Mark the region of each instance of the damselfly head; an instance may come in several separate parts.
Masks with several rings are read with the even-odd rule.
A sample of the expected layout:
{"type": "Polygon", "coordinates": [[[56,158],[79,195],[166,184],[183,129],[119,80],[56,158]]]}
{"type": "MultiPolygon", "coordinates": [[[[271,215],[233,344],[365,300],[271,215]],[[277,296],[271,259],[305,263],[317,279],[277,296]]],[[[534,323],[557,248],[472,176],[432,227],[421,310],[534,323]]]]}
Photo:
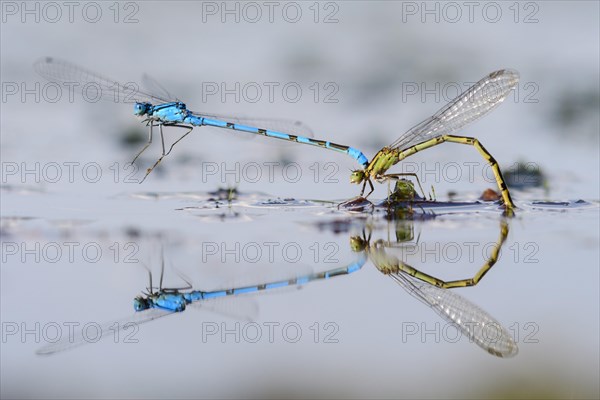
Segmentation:
{"type": "Polygon", "coordinates": [[[151,103],[135,103],[134,108],[134,115],[141,116],[143,116],[149,113],[151,107],[151,103]]]}
{"type": "Polygon", "coordinates": [[[365,171],[363,170],[353,170],[350,177],[350,182],[352,183],[359,184],[365,180],[365,171]]]}
{"type": "Polygon", "coordinates": [[[135,311],[143,311],[149,308],[150,308],[150,303],[147,298],[146,298],[142,296],[137,296],[134,300],[134,307],[135,311]]]}
{"type": "Polygon", "coordinates": [[[363,252],[367,246],[368,245],[368,241],[364,238],[360,236],[352,236],[350,239],[350,246],[353,252],[363,252]]]}

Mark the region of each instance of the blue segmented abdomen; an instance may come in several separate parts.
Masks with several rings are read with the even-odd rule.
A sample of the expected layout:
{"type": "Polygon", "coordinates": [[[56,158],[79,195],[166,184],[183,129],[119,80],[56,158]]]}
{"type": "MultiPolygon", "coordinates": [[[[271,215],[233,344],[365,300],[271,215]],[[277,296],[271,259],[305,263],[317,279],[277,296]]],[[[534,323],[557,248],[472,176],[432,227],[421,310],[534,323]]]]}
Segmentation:
{"type": "Polygon", "coordinates": [[[187,119],[189,124],[197,126],[203,125],[229,129],[261,135],[268,137],[326,148],[349,155],[360,163],[363,167],[367,166],[369,162],[362,152],[349,146],[342,145],[331,142],[294,135],[284,133],[250,126],[211,119],[190,115],[187,119]]]}
{"type": "Polygon", "coordinates": [[[348,266],[313,274],[287,280],[278,281],[256,285],[209,292],[195,291],[187,293],[183,295],[188,303],[200,300],[256,292],[290,286],[302,285],[315,280],[327,279],[342,275],[346,275],[360,270],[367,260],[364,256],[357,261],[348,266]]]}
{"type": "Polygon", "coordinates": [[[301,285],[318,280],[329,279],[338,276],[351,274],[361,269],[364,265],[366,261],[366,256],[364,253],[360,259],[347,266],[291,279],[271,282],[257,285],[206,292],[207,291],[194,290],[186,293],[176,292],[163,292],[155,297],[149,298],[150,303],[150,307],[155,308],[163,309],[175,312],[185,311],[186,305],[197,302],[202,300],[262,291],[284,287],[301,285]]]}
{"type": "Polygon", "coordinates": [[[360,151],[354,148],[350,147],[348,149],[348,154],[356,160],[365,168],[369,165],[369,161],[365,155],[360,151]]]}

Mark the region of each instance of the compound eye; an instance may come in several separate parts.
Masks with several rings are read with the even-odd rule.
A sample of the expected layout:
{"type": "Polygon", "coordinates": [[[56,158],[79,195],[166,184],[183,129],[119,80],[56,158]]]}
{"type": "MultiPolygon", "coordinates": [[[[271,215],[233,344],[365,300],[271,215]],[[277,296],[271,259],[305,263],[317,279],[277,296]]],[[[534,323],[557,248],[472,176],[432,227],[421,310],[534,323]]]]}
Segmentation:
{"type": "Polygon", "coordinates": [[[140,103],[136,103],[134,106],[134,113],[137,115],[142,115],[146,114],[148,110],[148,106],[145,104],[140,103]]]}
{"type": "Polygon", "coordinates": [[[149,307],[148,301],[142,297],[139,296],[134,299],[134,310],[137,311],[142,311],[148,309],[149,307]]]}

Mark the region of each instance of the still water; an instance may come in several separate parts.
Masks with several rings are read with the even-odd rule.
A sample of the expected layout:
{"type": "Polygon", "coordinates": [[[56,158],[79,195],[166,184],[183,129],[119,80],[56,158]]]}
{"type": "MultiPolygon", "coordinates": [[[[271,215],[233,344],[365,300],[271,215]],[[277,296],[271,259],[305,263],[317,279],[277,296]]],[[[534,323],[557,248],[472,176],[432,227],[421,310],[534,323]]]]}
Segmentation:
{"type": "Polygon", "coordinates": [[[129,3],[119,4],[118,24],[108,4],[97,24],[81,19],[52,22],[15,18],[8,8],[2,27],[2,136],[1,239],[2,397],[145,397],[160,398],[288,396],[413,398],[594,397],[599,396],[599,272],[598,43],[598,3],[547,2],[516,9],[502,3],[501,19],[491,24],[489,16],[452,22],[441,12],[439,21],[423,19],[418,4],[410,2],[298,4],[304,17],[293,23],[285,18],[251,22],[240,5],[240,21],[221,16],[219,2],[129,3]],[[370,157],[484,75],[506,66],[520,71],[520,86],[495,112],[460,133],[478,137],[501,164],[518,210],[509,218],[495,202],[479,200],[485,190],[496,187],[492,172],[472,147],[444,144],[411,157],[391,171],[417,173],[428,197],[436,198],[393,213],[382,203],[388,185],[376,184],[372,209],[351,212],[336,205],[357,195],[361,188],[349,183],[350,170],[359,167],[351,158],[322,149],[237,136],[203,127],[195,130],[140,185],[139,181],[160,153],[159,140],[132,167],[128,164],[143,144],[147,130],[131,114],[131,105],[72,100],[65,94],[54,102],[31,65],[47,54],[63,58],[128,83],[147,71],[194,109],[307,122],[316,137],[356,147],[370,157]],[[352,272],[289,287],[230,296],[122,330],[135,315],[133,300],[144,292],[187,287],[208,292],[295,280],[353,266],[352,272]],[[504,342],[503,350],[490,350],[490,342],[482,344],[459,327],[471,318],[483,317],[504,342]],[[468,286],[449,289],[421,289],[431,295],[419,298],[394,275],[422,277],[439,286],[468,286]],[[38,352],[85,329],[86,344],[50,355],[38,352]],[[174,42],[192,43],[196,50],[171,51],[174,42]],[[431,299],[445,299],[442,316],[431,299]],[[102,340],[96,340],[98,328],[109,328],[102,340]],[[169,49],[169,56],[157,56],[156,49],[169,49]]]}

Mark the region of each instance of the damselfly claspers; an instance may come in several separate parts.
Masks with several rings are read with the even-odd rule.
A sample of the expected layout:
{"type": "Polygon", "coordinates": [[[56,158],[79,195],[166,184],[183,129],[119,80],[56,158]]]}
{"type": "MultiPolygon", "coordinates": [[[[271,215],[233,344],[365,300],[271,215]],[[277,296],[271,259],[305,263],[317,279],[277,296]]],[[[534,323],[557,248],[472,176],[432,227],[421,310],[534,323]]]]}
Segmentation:
{"type": "Polygon", "coordinates": [[[85,93],[88,89],[93,92],[93,96],[107,99],[112,101],[134,103],[134,114],[142,119],[149,128],[148,141],[135,157],[132,163],[151,145],[153,137],[153,128],[158,126],[162,145],[162,153],[153,166],[147,169],[143,181],[148,175],[173,149],[176,144],[184,138],[196,127],[206,126],[233,130],[304,144],[316,146],[347,154],[360,163],[363,167],[367,167],[368,161],[362,152],[354,148],[324,140],[312,139],[310,129],[305,125],[298,122],[276,119],[266,119],[246,118],[190,111],[184,103],[173,97],[157,83],[153,84],[162,95],[143,92],[134,83],[122,84],[79,66],[49,56],[35,63],[34,67],[37,72],[48,80],[69,85],[70,88],[76,86],[85,93]],[[172,143],[167,152],[163,132],[163,126],[186,129],[185,133],[172,143]]]}
{"type": "Polygon", "coordinates": [[[476,138],[450,135],[488,113],[500,104],[517,84],[519,80],[519,72],[508,69],[503,69],[489,74],[464,92],[429,118],[416,125],[401,136],[396,141],[380,150],[362,170],[353,170],[350,179],[351,183],[363,184],[360,196],[363,196],[367,183],[371,189],[365,198],[369,196],[374,190],[372,180],[382,182],[392,179],[397,180],[401,176],[412,176],[419,180],[415,173],[386,174],[387,170],[404,159],[418,152],[445,142],[457,143],[474,146],[487,162],[491,165],[496,181],[501,192],[504,204],[507,209],[513,209],[514,205],[498,164],[493,157],[476,138]]]}

